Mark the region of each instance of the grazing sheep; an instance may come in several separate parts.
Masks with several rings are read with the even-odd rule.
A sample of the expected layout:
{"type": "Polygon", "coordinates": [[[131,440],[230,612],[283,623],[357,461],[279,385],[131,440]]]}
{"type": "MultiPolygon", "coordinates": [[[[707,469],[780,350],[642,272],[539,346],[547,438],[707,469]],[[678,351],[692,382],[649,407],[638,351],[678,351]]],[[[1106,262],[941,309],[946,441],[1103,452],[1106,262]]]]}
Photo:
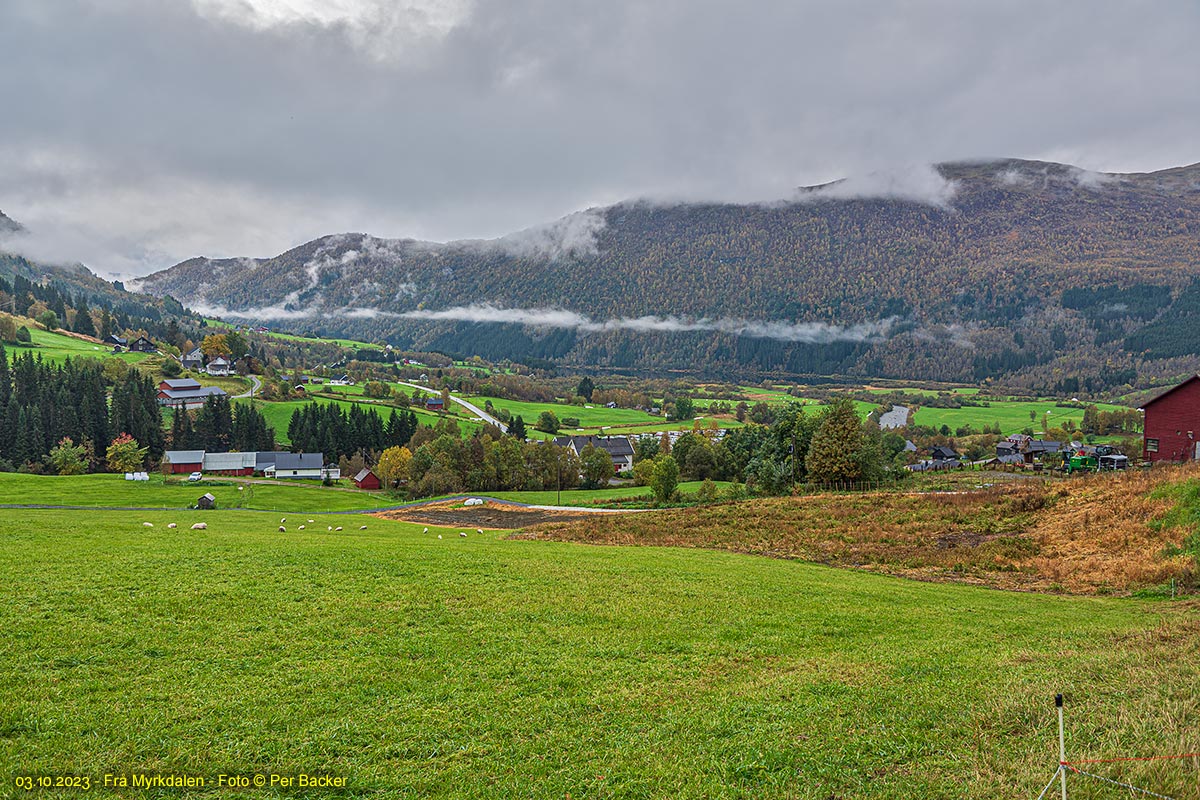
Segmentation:
{"type": "Polygon", "coordinates": [[[477,529],[477,533],[479,534],[483,534],[483,530],[481,529],[477,529]]]}
{"type": "Polygon", "coordinates": [[[423,534],[426,533],[430,532],[429,531],[428,527],[425,527],[423,530],[423,534]]]}
{"type": "Polygon", "coordinates": [[[327,526],[327,531],[332,531],[333,529],[333,527],[331,526],[327,526]]]}
{"type": "Polygon", "coordinates": [[[177,528],[177,524],[172,522],[173,523],[169,523],[167,527],[170,529],[174,529],[177,528]]]}
{"type": "Polygon", "coordinates": [[[466,538],[467,537],[467,533],[465,532],[459,532],[460,537],[466,538]]]}
{"type": "Polygon", "coordinates": [[[286,523],[286,518],[281,518],[280,522],[281,524],[286,523]]]}
{"type": "Polygon", "coordinates": [[[154,527],[153,523],[149,522],[143,522],[143,527],[152,528],[154,527]]]}
{"type": "Polygon", "coordinates": [[[367,528],[367,526],[365,525],[361,525],[363,526],[360,526],[359,530],[366,530],[367,528]]]}
{"type": "Polygon", "coordinates": [[[278,528],[278,531],[281,532],[286,532],[286,528],[282,525],[281,524],[278,528]]]}
{"type": "Polygon", "coordinates": [[[311,524],[312,523],[315,521],[312,519],[308,519],[307,522],[311,524]]]}
{"type": "Polygon", "coordinates": [[[343,529],[343,527],[341,526],[337,526],[339,527],[336,527],[335,531],[342,531],[343,529]]]}
{"type": "Polygon", "coordinates": [[[195,523],[191,526],[191,530],[206,530],[208,526],[206,522],[198,522],[200,523],[195,523]]]}
{"type": "Polygon", "coordinates": [[[298,526],[298,530],[305,530],[306,528],[306,526],[302,524],[298,526]]]}
{"type": "Polygon", "coordinates": [[[440,540],[443,538],[441,534],[438,534],[437,538],[440,540]]]}

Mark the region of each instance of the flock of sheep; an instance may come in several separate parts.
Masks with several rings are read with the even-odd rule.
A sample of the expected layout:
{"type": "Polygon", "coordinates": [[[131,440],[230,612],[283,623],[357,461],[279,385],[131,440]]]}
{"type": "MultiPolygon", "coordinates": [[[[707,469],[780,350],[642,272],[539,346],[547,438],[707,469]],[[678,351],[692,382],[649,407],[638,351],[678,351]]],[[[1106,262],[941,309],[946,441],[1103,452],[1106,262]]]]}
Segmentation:
{"type": "MultiPolygon", "coordinates": [[[[206,522],[198,522],[191,525],[191,530],[206,530],[208,526],[206,522]]],[[[280,519],[280,523],[277,530],[282,533],[287,531],[285,525],[286,521],[286,517],[280,519]]],[[[343,531],[343,526],[327,526],[327,532],[338,532],[343,531]]],[[[153,528],[154,524],[150,522],[143,522],[143,527],[149,528],[153,528]]],[[[301,531],[306,530],[306,524],[299,524],[296,529],[301,531]]],[[[166,526],[170,529],[175,529],[179,526],[173,522],[166,526]]],[[[460,531],[459,536],[466,539],[468,532],[460,531]]],[[[483,529],[477,527],[476,532],[481,535],[484,533],[483,529]]],[[[424,527],[422,533],[429,534],[429,527],[424,527]]],[[[366,530],[368,525],[361,525],[358,530],[366,530]]],[[[307,523],[314,523],[314,519],[307,519],[307,523]]],[[[443,538],[442,533],[437,535],[438,540],[443,538]]]]}
{"type": "MultiPolygon", "coordinates": [[[[191,525],[191,530],[206,530],[208,526],[206,522],[199,522],[191,525]]],[[[333,532],[338,532],[343,531],[343,526],[328,526],[326,531],[333,532]]],[[[286,528],[282,523],[286,523],[286,518],[281,518],[278,532],[286,532],[286,528]]],[[[143,522],[142,525],[147,528],[153,528],[154,524],[150,522],[143,522]]],[[[179,526],[173,522],[167,525],[167,529],[175,529],[179,526]]],[[[306,530],[306,525],[302,524],[298,526],[298,530],[306,530]]],[[[361,525],[358,530],[366,530],[368,525],[361,525]]],[[[308,518],[307,523],[312,523],[315,521],[308,518]]]]}
{"type": "MultiPolygon", "coordinates": [[[[461,531],[459,533],[459,537],[465,538],[468,536],[467,532],[461,531]]],[[[429,534],[429,528],[424,526],[422,534],[429,534]]],[[[479,535],[484,533],[483,529],[476,528],[476,531],[479,535]]],[[[436,538],[440,540],[443,539],[442,534],[438,534],[436,538]]]]}

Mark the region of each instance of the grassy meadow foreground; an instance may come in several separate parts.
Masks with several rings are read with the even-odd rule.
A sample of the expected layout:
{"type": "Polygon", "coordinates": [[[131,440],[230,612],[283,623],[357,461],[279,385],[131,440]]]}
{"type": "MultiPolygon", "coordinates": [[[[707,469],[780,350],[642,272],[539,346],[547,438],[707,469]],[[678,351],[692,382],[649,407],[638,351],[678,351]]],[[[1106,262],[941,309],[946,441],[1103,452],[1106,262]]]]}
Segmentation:
{"type": "MultiPolygon", "coordinates": [[[[0,517],[0,777],[68,772],[98,777],[106,773],[324,772],[348,777],[350,797],[1033,797],[1056,766],[1052,695],[1069,693],[1069,752],[1081,758],[1195,751],[1200,746],[1196,686],[1200,680],[1200,609],[1193,604],[1000,592],[701,549],[596,547],[435,530],[364,516],[290,516],[285,534],[273,515],[243,512],[20,510],[0,517]]],[[[1114,765],[1108,772],[1177,796],[1192,796],[1198,775],[1190,762],[1114,765]]],[[[1105,788],[1079,785],[1071,797],[1106,797],[1105,788]]],[[[186,796],[259,796],[210,788],[186,796]]]]}

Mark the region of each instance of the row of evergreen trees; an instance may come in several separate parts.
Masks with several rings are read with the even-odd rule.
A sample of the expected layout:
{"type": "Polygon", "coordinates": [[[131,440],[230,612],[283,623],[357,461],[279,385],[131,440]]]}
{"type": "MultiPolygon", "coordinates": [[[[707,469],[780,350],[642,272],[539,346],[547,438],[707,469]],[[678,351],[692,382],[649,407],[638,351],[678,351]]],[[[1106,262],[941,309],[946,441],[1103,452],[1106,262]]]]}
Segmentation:
{"type": "Polygon", "coordinates": [[[209,396],[205,403],[195,414],[194,420],[191,412],[180,410],[174,411],[170,437],[172,450],[204,450],[216,452],[227,452],[272,451],[276,449],[275,429],[268,425],[264,415],[252,404],[232,404],[227,396],[209,396]]]}
{"type": "Polygon", "coordinates": [[[391,446],[403,446],[411,440],[419,425],[415,412],[393,410],[385,422],[379,415],[356,404],[345,410],[337,404],[321,404],[312,402],[294,411],[288,426],[288,435],[294,451],[323,453],[327,460],[334,461],[343,456],[365,455],[373,451],[380,452],[391,446]]]}
{"type": "Polygon", "coordinates": [[[108,443],[119,434],[128,433],[145,446],[151,459],[160,458],[164,447],[161,413],[157,401],[157,387],[153,380],[133,369],[112,385],[112,403],[100,362],[92,359],[69,359],[61,364],[48,363],[27,352],[16,356],[10,361],[4,347],[0,344],[0,459],[6,468],[35,465],[44,461],[53,447],[66,436],[88,448],[90,467],[100,467],[108,443]]]}

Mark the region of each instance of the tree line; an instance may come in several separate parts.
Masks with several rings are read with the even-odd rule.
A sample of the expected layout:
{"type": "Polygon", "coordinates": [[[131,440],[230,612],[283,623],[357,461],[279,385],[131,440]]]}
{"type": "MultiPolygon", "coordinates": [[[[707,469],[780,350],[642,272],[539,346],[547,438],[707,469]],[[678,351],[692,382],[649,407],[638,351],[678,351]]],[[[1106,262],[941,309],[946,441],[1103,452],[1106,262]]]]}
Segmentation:
{"type": "Polygon", "coordinates": [[[111,383],[106,377],[100,362],[92,359],[68,359],[61,364],[48,363],[28,352],[18,354],[11,359],[0,344],[0,470],[42,471],[46,466],[52,450],[66,439],[85,450],[86,470],[103,468],[105,450],[113,439],[123,433],[138,440],[150,459],[160,459],[164,447],[161,412],[157,402],[157,386],[151,378],[133,369],[111,383]]]}

